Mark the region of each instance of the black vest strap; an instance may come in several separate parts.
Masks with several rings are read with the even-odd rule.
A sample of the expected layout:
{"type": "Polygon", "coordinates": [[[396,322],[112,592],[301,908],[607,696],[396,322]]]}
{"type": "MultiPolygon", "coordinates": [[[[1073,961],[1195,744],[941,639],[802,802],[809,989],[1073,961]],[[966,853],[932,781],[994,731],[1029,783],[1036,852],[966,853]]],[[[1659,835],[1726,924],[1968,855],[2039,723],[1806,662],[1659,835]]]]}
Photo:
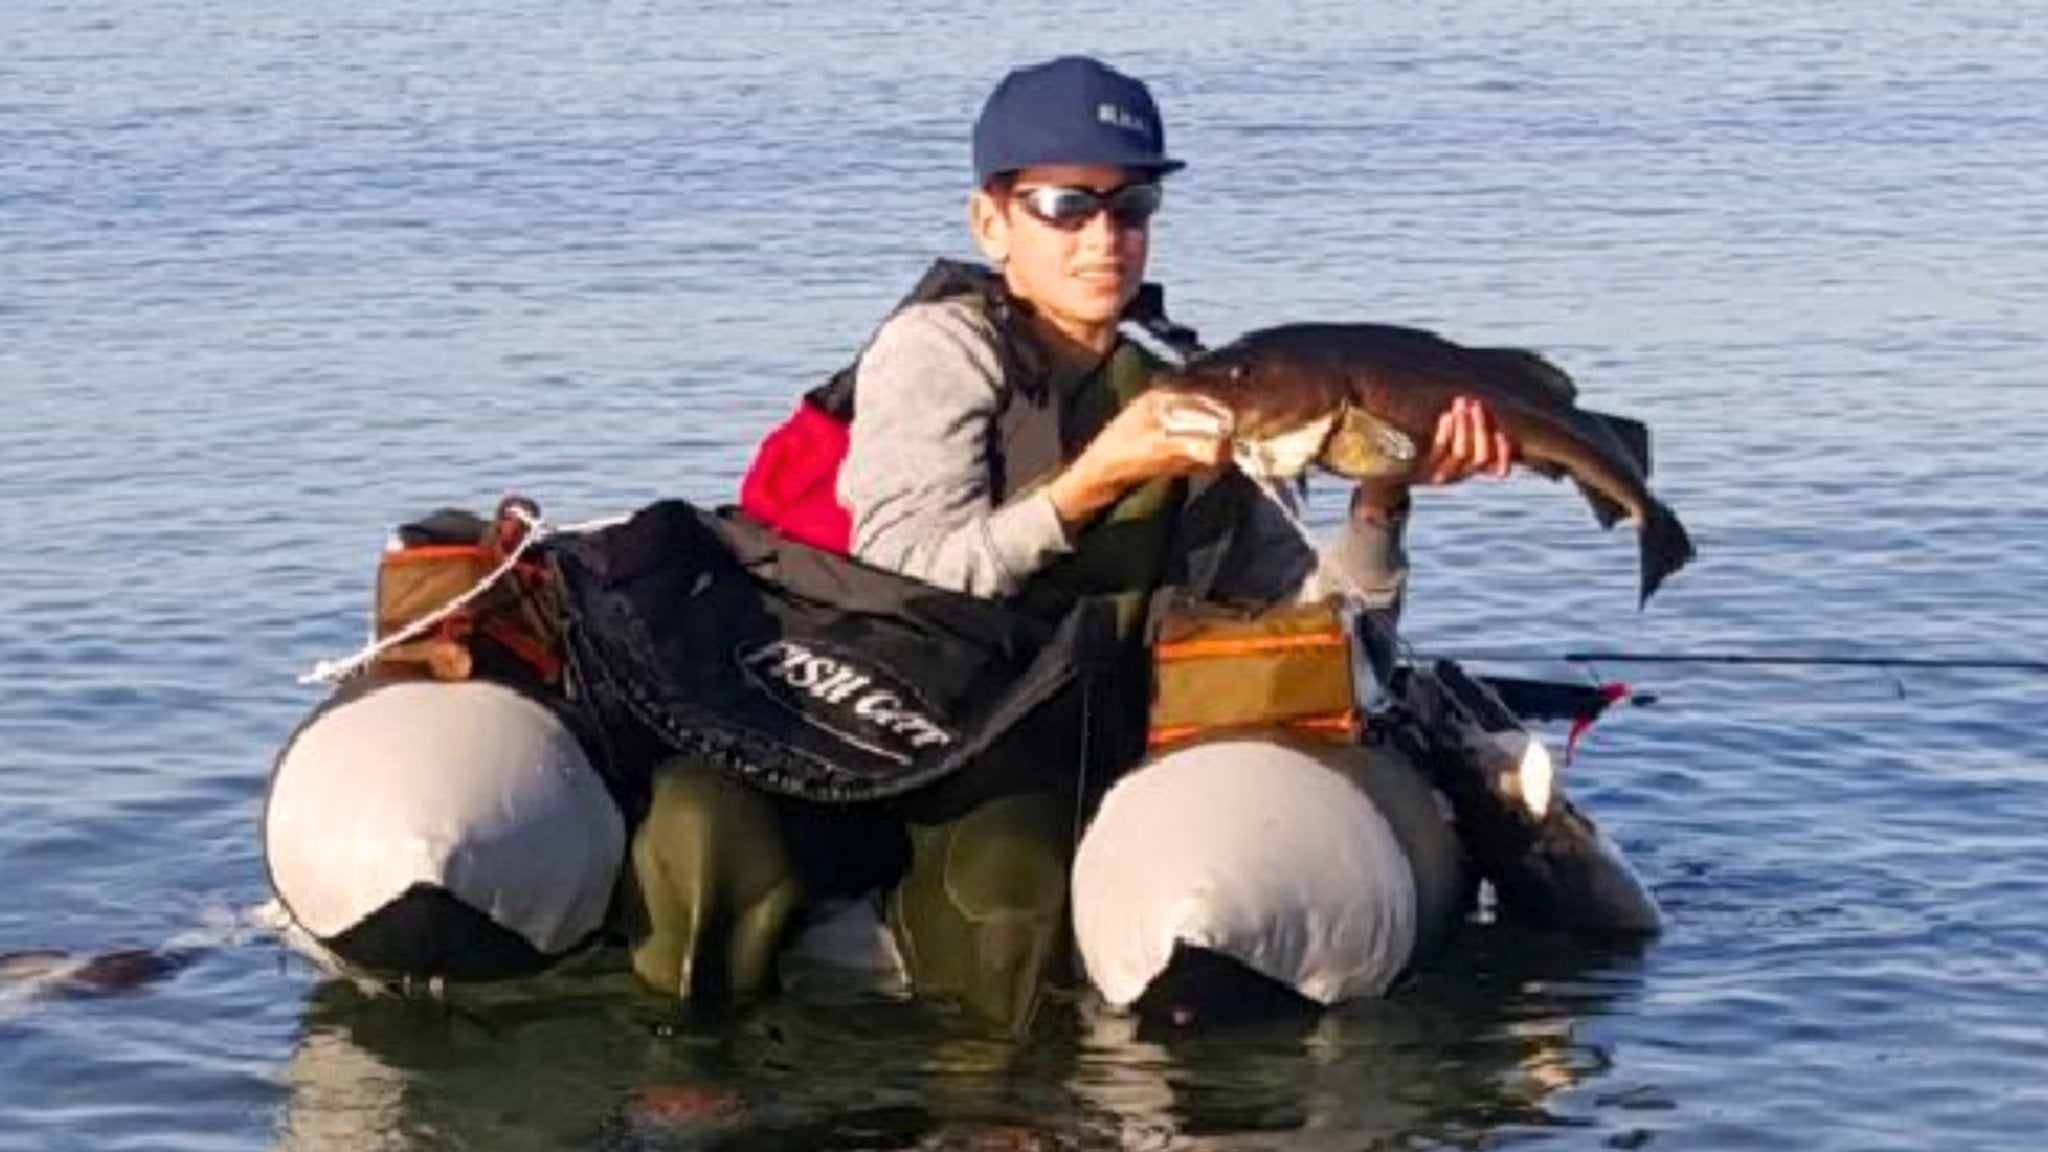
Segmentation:
{"type": "Polygon", "coordinates": [[[1124,314],[1125,321],[1136,324],[1177,356],[1188,358],[1200,353],[1203,349],[1195,329],[1170,320],[1165,313],[1165,295],[1163,286],[1148,282],[1143,285],[1124,314]]]}
{"type": "MultiPolygon", "coordinates": [[[[961,297],[980,296],[993,302],[992,295],[1002,291],[1002,280],[984,266],[938,258],[890,311],[889,318],[914,305],[961,297]]],[[[806,396],[815,407],[840,420],[851,420],[854,410],[854,389],[859,362],[866,349],[865,344],[860,353],[806,396]]]]}

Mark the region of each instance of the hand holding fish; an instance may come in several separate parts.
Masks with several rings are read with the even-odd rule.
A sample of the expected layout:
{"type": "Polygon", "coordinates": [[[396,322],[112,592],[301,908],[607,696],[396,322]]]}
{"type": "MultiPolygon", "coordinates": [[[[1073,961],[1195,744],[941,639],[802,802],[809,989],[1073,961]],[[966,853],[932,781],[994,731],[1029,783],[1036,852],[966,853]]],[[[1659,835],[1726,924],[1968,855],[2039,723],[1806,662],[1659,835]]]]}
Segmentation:
{"type": "Polygon", "coordinates": [[[1482,400],[1461,395],[1454,397],[1438,420],[1430,451],[1417,467],[1417,482],[1435,485],[1453,484],[1483,473],[1506,478],[1518,454],[1516,446],[1482,400]]]}
{"type": "Polygon", "coordinates": [[[1092,439],[1078,457],[1047,485],[1047,491],[1063,524],[1081,524],[1138,484],[1156,478],[1182,476],[1217,469],[1231,458],[1231,414],[1228,408],[1207,399],[1148,390],[1131,401],[1092,439]]]}
{"type": "Polygon", "coordinates": [[[1368,520],[1382,521],[1405,512],[1413,485],[1452,485],[1481,474],[1506,478],[1518,454],[1516,446],[1481,399],[1463,396],[1455,397],[1439,417],[1429,453],[1416,465],[1413,476],[1403,478],[1367,477],[1359,480],[1351,505],[1354,514],[1368,520]]]}

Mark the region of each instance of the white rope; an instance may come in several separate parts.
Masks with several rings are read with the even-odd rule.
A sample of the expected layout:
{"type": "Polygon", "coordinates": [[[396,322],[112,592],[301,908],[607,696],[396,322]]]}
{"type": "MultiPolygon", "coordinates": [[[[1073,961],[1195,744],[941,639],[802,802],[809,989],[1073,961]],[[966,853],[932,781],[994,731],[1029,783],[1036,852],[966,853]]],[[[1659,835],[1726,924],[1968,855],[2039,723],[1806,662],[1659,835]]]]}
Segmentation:
{"type": "Polygon", "coordinates": [[[307,673],[296,678],[300,684],[334,683],[358,672],[391,648],[418,638],[476,599],[511,571],[530,550],[544,539],[559,534],[582,532],[623,523],[628,517],[618,516],[557,527],[515,504],[505,509],[527,527],[519,542],[495,567],[464,592],[395,633],[367,644],[349,657],[337,660],[321,660],[307,673]]]}
{"type": "MultiPolygon", "coordinates": [[[[1254,480],[1254,486],[1281,511],[1283,517],[1312,552],[1317,551],[1312,530],[1293,503],[1288,499],[1280,485],[1268,481],[1254,480]]],[[[1337,575],[1344,586],[1339,591],[1354,601],[1355,605],[1362,610],[1364,606],[1373,602],[1376,597],[1355,582],[1349,573],[1339,568],[1337,575]]],[[[1412,660],[1416,658],[1415,651],[1406,638],[1394,631],[1392,638],[1395,649],[1412,660]]],[[[1384,627],[1383,623],[1369,615],[1361,615],[1367,624],[1376,627],[1384,627]]]]}

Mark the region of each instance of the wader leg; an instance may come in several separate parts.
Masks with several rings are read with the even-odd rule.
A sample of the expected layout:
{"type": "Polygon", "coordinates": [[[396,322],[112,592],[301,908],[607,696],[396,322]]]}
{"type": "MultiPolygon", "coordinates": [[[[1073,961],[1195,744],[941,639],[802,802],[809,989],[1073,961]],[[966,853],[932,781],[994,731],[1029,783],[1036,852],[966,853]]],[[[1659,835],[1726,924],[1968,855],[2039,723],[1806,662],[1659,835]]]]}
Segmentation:
{"type": "Polygon", "coordinates": [[[911,864],[890,900],[890,917],[915,995],[951,998],[1008,1034],[1021,1035],[1029,1029],[1066,929],[1068,871],[1072,850],[1071,803],[1044,792],[1022,792],[989,799],[944,824],[910,824],[911,864]]]}
{"type": "Polygon", "coordinates": [[[716,1004],[721,998],[759,995],[774,988],[777,957],[787,937],[803,891],[775,800],[731,779],[709,764],[683,759],[661,767],[654,781],[648,814],[635,833],[631,847],[625,914],[632,964],[640,977],[659,991],[716,1004]]]}

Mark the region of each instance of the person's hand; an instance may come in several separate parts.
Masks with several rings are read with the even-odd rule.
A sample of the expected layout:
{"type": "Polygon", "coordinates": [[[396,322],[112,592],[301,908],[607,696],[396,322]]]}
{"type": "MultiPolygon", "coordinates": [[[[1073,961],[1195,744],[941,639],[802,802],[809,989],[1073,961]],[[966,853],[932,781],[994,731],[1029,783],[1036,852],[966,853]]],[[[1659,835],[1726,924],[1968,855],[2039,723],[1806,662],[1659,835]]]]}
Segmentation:
{"type": "Polygon", "coordinates": [[[1362,519],[1383,521],[1404,514],[1408,505],[1408,489],[1412,484],[1450,485],[1483,473],[1505,477],[1519,453],[1518,446],[1501,429],[1484,403],[1469,396],[1456,396],[1439,419],[1430,449],[1408,479],[1361,482],[1352,499],[1352,513],[1362,519]]]}
{"type": "Polygon", "coordinates": [[[1454,399],[1439,419],[1430,451],[1417,468],[1418,482],[1435,485],[1453,484],[1482,473],[1505,478],[1518,453],[1517,446],[1498,425],[1488,408],[1480,400],[1460,395],[1454,399]]]}
{"type": "Polygon", "coordinates": [[[1063,523],[1080,524],[1114,502],[1133,486],[1157,478],[1189,475],[1219,468],[1231,458],[1232,417],[1228,409],[1210,399],[1161,389],[1145,391],[1125,406],[1089,443],[1080,455],[1048,485],[1048,492],[1063,523]]]}

